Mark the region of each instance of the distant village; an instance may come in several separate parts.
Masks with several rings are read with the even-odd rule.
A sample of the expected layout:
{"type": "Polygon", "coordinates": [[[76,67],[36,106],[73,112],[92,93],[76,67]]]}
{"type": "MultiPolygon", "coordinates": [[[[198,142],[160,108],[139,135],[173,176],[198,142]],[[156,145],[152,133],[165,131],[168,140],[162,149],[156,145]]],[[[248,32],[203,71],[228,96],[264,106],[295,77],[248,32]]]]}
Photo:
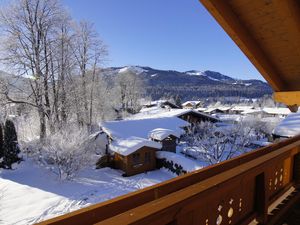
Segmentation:
{"type": "MultiPolygon", "coordinates": [[[[109,166],[113,168],[122,170],[125,176],[129,176],[148,171],[153,170],[157,168],[157,158],[176,157],[184,158],[176,148],[182,136],[186,133],[188,129],[202,122],[210,122],[220,127],[229,124],[237,123],[244,117],[254,117],[267,120],[275,117],[284,118],[291,113],[288,108],[259,108],[252,106],[243,106],[239,105],[210,107],[203,107],[202,101],[187,101],[181,105],[177,105],[167,100],[159,100],[145,103],[139,113],[133,115],[121,120],[112,121],[108,121],[100,123],[100,132],[97,132],[93,137],[103,155],[98,162],[97,166],[102,167],[109,166]]],[[[280,133],[272,135],[276,138],[280,137],[280,133]]],[[[258,148],[266,144],[258,144],[258,148]]]]}

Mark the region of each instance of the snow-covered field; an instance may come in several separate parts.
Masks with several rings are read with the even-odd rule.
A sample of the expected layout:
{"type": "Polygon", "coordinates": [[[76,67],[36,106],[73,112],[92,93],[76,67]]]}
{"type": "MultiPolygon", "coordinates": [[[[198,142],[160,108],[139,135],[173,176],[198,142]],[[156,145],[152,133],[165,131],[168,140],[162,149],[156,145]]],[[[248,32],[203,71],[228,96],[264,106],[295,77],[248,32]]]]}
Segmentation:
{"type": "Polygon", "coordinates": [[[28,158],[12,170],[0,170],[0,225],[25,224],[31,224],[63,214],[92,204],[97,203],[164,181],[173,178],[175,175],[163,170],[158,170],[145,173],[130,177],[122,177],[122,172],[108,168],[97,170],[91,168],[83,170],[71,181],[62,181],[58,180],[56,175],[45,169],[40,167],[28,158]]]}

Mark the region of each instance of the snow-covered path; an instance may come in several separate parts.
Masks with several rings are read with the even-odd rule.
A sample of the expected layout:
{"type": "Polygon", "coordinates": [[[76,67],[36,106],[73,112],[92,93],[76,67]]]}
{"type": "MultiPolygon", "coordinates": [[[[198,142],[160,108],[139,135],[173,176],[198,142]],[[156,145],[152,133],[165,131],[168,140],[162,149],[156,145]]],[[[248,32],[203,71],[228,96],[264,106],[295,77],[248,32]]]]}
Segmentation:
{"type": "Polygon", "coordinates": [[[122,177],[120,171],[104,168],[99,170],[91,169],[87,169],[83,171],[72,181],[59,181],[54,174],[45,169],[40,167],[28,159],[20,164],[16,169],[11,171],[5,170],[0,170],[0,224],[10,225],[15,224],[19,225],[24,224],[31,224],[69,212],[89,205],[107,200],[136,190],[142,188],[147,187],[174,177],[175,176],[162,170],[158,170],[130,177],[122,177]]]}

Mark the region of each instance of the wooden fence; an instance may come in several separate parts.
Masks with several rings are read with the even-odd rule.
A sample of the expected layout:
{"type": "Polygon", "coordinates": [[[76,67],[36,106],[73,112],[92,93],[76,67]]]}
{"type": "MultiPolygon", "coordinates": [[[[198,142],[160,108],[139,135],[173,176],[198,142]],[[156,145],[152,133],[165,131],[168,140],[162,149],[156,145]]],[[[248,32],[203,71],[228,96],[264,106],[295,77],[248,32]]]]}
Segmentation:
{"type": "Polygon", "coordinates": [[[138,224],[142,225],[153,224],[158,225],[162,224],[173,225],[216,225],[227,224],[231,225],[240,224],[247,224],[255,219],[260,224],[275,224],[300,197],[297,190],[300,179],[300,135],[293,138],[259,149],[227,161],[184,175],[175,178],[159,184],[101,203],[40,223],[40,225],[74,225],[105,224],[109,225],[138,224]],[[270,206],[292,187],[296,188],[281,204],[272,211],[268,213],[270,206]]]}

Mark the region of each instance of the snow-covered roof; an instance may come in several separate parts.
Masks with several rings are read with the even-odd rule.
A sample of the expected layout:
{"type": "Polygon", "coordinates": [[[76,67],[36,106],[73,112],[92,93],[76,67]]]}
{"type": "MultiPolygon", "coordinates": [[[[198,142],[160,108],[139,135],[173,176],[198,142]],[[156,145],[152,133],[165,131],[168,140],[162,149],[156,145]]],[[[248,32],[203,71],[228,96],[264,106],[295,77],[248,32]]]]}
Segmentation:
{"type": "Polygon", "coordinates": [[[222,111],[226,111],[231,109],[233,107],[227,106],[221,106],[216,108],[222,111]]]}
{"type": "Polygon", "coordinates": [[[162,100],[148,101],[147,103],[147,101],[142,104],[145,106],[154,105],[158,105],[168,103],[175,105],[175,104],[171,102],[168,100],[164,100],[160,99],[162,100]]]}
{"type": "Polygon", "coordinates": [[[229,110],[230,109],[232,108],[230,107],[224,106],[220,106],[218,107],[213,107],[207,108],[204,112],[206,113],[210,113],[216,110],[225,111],[229,110]]]}
{"type": "Polygon", "coordinates": [[[239,121],[241,116],[240,115],[232,114],[223,114],[218,115],[218,118],[222,121],[239,121]]]}
{"type": "Polygon", "coordinates": [[[205,110],[204,113],[210,113],[216,110],[218,108],[209,108],[205,110]]]}
{"type": "Polygon", "coordinates": [[[297,135],[300,134],[300,111],[296,112],[298,113],[291,113],[277,125],[273,131],[273,134],[278,136],[285,137],[292,137],[297,135]]]}
{"type": "Polygon", "coordinates": [[[288,115],[292,112],[287,108],[273,108],[265,107],[264,109],[263,107],[263,112],[268,113],[266,114],[282,115],[288,115]]]}
{"type": "Polygon", "coordinates": [[[145,146],[157,149],[161,149],[162,147],[162,145],[160,143],[142,138],[138,137],[129,137],[131,138],[113,140],[109,147],[112,151],[120,154],[124,156],[127,156],[133,153],[139,149],[145,146]]]}
{"type": "Polygon", "coordinates": [[[204,113],[198,111],[193,109],[159,109],[154,107],[152,110],[144,110],[139,113],[134,115],[134,116],[127,118],[128,120],[135,119],[154,118],[174,117],[178,117],[189,113],[194,113],[199,115],[200,116],[209,118],[213,120],[218,120],[218,119],[214,117],[204,113]]]}
{"type": "Polygon", "coordinates": [[[200,107],[196,109],[198,111],[203,112],[208,109],[206,108],[200,107]]]}
{"type": "Polygon", "coordinates": [[[189,123],[179,118],[175,117],[164,117],[160,118],[149,118],[125,120],[104,122],[100,123],[100,128],[108,134],[114,139],[124,139],[132,137],[138,137],[147,139],[150,131],[158,128],[171,130],[175,132],[182,132],[183,127],[189,126],[189,123]]]}
{"type": "Polygon", "coordinates": [[[195,106],[201,103],[201,101],[187,101],[181,105],[184,106],[191,104],[193,106],[195,106]]]}
{"type": "Polygon", "coordinates": [[[253,114],[260,113],[263,111],[260,109],[246,109],[248,110],[244,110],[241,114],[253,114]]]}
{"type": "Polygon", "coordinates": [[[163,140],[168,137],[172,135],[178,138],[179,138],[182,133],[183,135],[183,132],[174,131],[169,129],[158,128],[156,129],[155,129],[149,132],[149,137],[153,139],[161,141],[162,140],[163,140]]]}
{"type": "Polygon", "coordinates": [[[208,117],[213,119],[217,119],[216,118],[201,112],[191,109],[175,109],[173,110],[172,110],[162,113],[159,115],[157,116],[166,117],[178,117],[189,113],[193,113],[197,114],[201,116],[208,117]]]}
{"type": "Polygon", "coordinates": [[[234,106],[234,107],[230,109],[233,111],[243,111],[255,108],[252,106],[234,106]]]}

